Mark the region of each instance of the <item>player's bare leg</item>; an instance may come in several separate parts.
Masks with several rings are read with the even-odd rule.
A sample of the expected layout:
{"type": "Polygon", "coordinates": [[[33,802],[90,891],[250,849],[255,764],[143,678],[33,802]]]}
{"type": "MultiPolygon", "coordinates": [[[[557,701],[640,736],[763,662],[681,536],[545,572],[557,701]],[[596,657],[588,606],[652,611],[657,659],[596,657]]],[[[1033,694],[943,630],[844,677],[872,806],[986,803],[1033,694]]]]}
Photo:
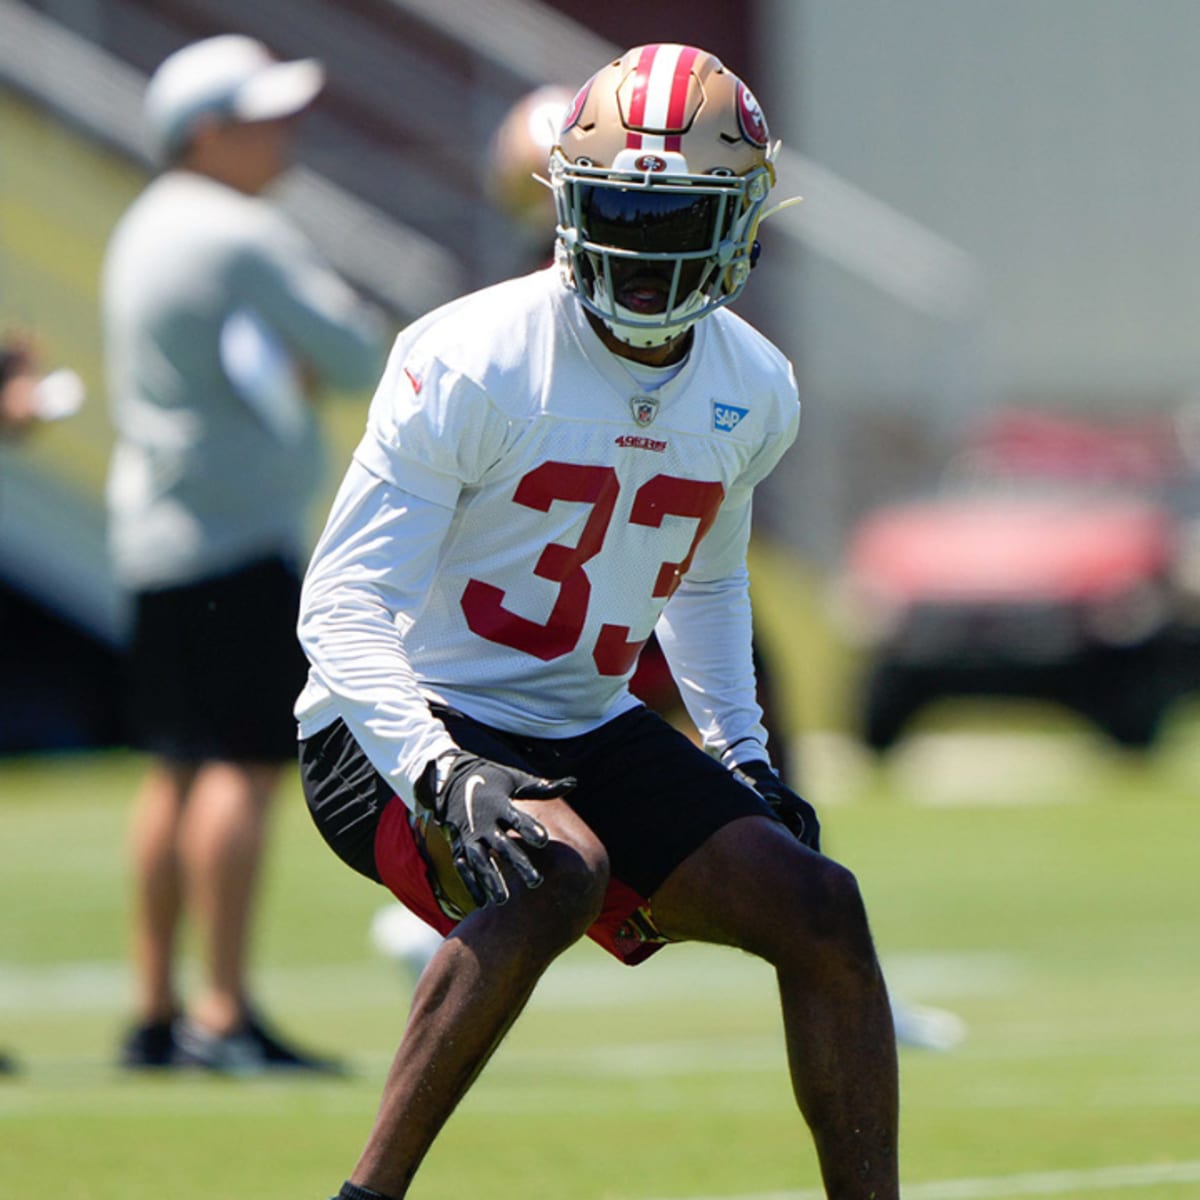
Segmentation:
{"type": "Polygon", "coordinates": [[[748,817],[725,826],[669,876],[651,901],[656,924],[668,936],[739,947],[764,959],[777,968],[793,1091],[814,1138],[827,1195],[833,1200],[898,1200],[898,1075],[894,1033],[887,995],[856,882],[849,871],[801,846],[782,826],[765,818],[748,817]]]}
{"type": "MultiPolygon", "coordinates": [[[[550,832],[551,844],[530,854],[544,877],[543,885],[531,891],[514,882],[508,903],[479,909],[464,919],[427,965],[416,988],[405,1033],[390,1070],[375,1124],[351,1181],[398,1200],[404,1196],[431,1143],[522,1010],[536,984],[553,959],[582,936],[600,911],[608,881],[607,857],[602,846],[582,821],[561,801],[523,804],[550,832]]],[[[438,850],[439,882],[463,896],[443,848],[438,850]]],[[[430,833],[429,851],[440,845],[438,835],[430,833]]]]}
{"type": "Polygon", "coordinates": [[[210,762],[199,768],[190,790],[181,835],[181,848],[187,885],[189,908],[203,935],[207,984],[193,1007],[194,1017],[206,1030],[222,1036],[236,1031],[244,1021],[245,977],[255,893],[260,873],[268,805],[282,772],[274,765],[210,762]]]}
{"type": "Polygon", "coordinates": [[[182,914],[183,896],[181,869],[177,848],[177,834],[192,773],[191,767],[157,760],[149,768],[141,784],[131,817],[130,842],[133,871],[132,943],[138,983],[138,1005],[142,1020],[148,1023],[166,1022],[175,1017],[178,1005],[173,976],[174,945],[182,914]]]}

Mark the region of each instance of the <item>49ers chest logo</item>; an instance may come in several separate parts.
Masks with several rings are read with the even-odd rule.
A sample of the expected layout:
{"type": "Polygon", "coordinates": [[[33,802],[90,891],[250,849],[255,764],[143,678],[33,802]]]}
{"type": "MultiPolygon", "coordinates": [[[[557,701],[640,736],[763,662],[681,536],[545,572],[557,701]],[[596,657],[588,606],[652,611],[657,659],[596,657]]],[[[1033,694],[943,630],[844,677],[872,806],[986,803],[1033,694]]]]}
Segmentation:
{"type": "Polygon", "coordinates": [[[635,421],[639,427],[645,427],[651,424],[656,417],[659,406],[659,399],[650,396],[638,395],[630,399],[631,412],[635,421]]]}

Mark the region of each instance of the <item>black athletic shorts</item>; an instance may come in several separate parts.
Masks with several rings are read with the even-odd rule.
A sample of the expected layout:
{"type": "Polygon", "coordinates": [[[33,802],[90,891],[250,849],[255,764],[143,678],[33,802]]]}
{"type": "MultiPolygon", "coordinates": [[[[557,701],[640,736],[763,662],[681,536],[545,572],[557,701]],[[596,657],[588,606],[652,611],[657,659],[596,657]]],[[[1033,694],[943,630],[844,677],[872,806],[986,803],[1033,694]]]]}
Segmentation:
{"type": "Polygon", "coordinates": [[[139,593],[134,597],[134,633],[128,665],[128,695],[131,742],[135,747],[180,762],[210,760],[276,763],[295,760],[296,734],[293,706],[306,678],[307,665],[295,633],[301,581],[293,566],[273,557],[221,575],[181,586],[139,593]]]}
{"type": "MultiPolygon", "coordinates": [[[[460,748],[550,778],[573,775],[579,783],[565,798],[598,837],[608,852],[612,882],[604,914],[589,934],[623,961],[640,962],[658,940],[648,901],[674,869],[723,825],[749,815],[773,817],[770,809],[753,790],[737,781],[725,768],[651,710],[639,706],[585,735],[563,739],[529,738],[496,730],[451,709],[433,707],[460,748]]],[[[433,906],[436,898],[415,849],[406,808],[369,763],[341,720],[301,742],[301,775],[305,795],[316,825],[333,850],[350,866],[385,886],[443,933],[452,927],[455,913],[442,922],[433,906]]]]}

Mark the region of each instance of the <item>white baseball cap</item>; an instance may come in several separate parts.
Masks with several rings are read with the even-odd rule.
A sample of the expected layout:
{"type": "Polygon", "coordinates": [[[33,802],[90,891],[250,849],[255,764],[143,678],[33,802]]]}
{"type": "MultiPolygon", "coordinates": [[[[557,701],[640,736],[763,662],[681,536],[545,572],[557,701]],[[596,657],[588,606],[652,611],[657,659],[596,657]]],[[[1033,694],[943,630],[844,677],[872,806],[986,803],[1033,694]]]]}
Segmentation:
{"type": "Polygon", "coordinates": [[[301,112],[313,102],[325,83],[323,64],[313,58],[286,62],[278,61],[261,42],[247,36],[231,34],[212,37],[184,47],[167,57],[152,75],[144,97],[144,119],[151,150],[156,160],[163,163],[175,155],[202,121],[208,118],[248,122],[275,119],[301,112]]]}

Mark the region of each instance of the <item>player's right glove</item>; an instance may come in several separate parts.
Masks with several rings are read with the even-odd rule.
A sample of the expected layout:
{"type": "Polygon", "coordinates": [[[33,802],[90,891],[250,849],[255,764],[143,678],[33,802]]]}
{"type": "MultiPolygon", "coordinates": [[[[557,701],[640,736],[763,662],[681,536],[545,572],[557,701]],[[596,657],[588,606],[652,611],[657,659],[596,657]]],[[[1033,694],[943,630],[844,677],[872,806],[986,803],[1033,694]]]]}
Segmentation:
{"type": "Polygon", "coordinates": [[[820,828],[815,809],[799,795],[786,786],[772,768],[765,761],[755,760],[734,766],[732,773],[739,781],[755,790],[766,802],[774,813],[801,843],[816,851],[820,851],[820,828]]]}
{"type": "Polygon", "coordinates": [[[500,863],[508,863],[528,889],[540,886],[543,877],[529,860],[522,843],[538,849],[548,842],[548,832],[537,820],[511,803],[513,799],[543,800],[563,796],[575,787],[575,778],[547,779],[457,749],[443,754],[428,763],[415,788],[417,803],[429,811],[449,838],[455,868],[478,905],[505,903],[511,894],[500,863]]]}

